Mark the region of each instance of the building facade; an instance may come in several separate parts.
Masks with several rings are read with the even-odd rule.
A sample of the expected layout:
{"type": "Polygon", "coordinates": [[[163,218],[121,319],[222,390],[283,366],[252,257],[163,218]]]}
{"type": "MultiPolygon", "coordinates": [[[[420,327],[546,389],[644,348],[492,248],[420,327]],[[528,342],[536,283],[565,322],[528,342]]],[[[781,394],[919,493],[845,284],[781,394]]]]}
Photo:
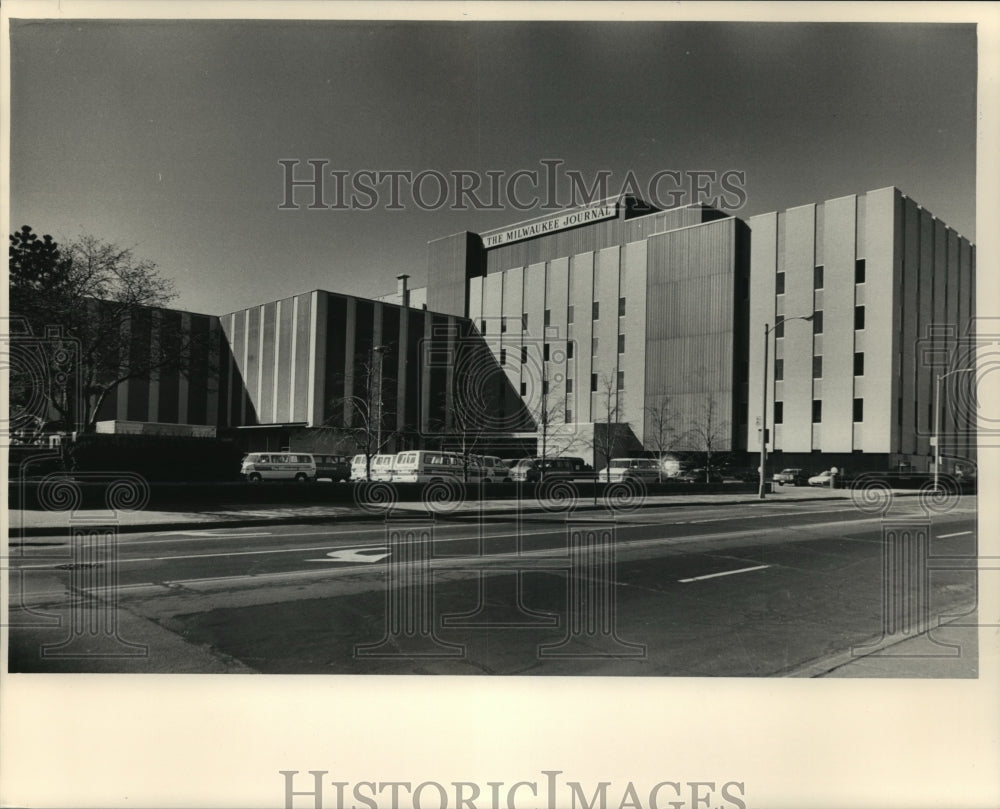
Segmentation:
{"type": "Polygon", "coordinates": [[[178,373],[126,384],[101,419],[211,425],[241,434],[249,449],[285,446],[294,432],[307,443],[326,428],[356,426],[351,401],[379,402],[378,421],[397,448],[483,440],[483,435],[537,437],[537,451],[582,455],[597,466],[610,454],[672,451],[725,452],[733,463],[755,467],[765,420],[773,464],[819,469],[930,469],[937,432],[946,469],[976,460],[971,385],[975,337],[975,249],[966,239],[893,187],[742,219],[701,204],[660,211],[631,196],[615,198],[482,233],[463,232],[428,243],[427,287],[413,290],[400,274],[395,292],[373,300],[317,290],[216,317],[165,311],[154,316],[147,339],[161,328],[200,330],[218,338],[197,379],[178,373]],[[600,436],[616,435],[615,443],[602,446],[600,436]]]}

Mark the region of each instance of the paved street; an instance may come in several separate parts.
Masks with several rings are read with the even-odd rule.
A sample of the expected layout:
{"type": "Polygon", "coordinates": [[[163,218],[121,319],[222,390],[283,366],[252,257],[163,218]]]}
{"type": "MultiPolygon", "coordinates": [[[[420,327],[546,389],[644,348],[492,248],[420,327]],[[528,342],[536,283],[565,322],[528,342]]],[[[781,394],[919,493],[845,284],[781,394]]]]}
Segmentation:
{"type": "Polygon", "coordinates": [[[929,564],[883,552],[897,528],[915,535],[929,522],[917,498],[899,498],[885,521],[843,500],[646,508],[610,520],[604,512],[583,512],[569,521],[562,514],[456,515],[434,521],[413,513],[387,523],[377,521],[206,527],[122,534],[112,543],[91,537],[74,550],[59,531],[12,548],[10,671],[173,671],[299,673],[389,673],[725,676],[840,676],[879,644],[881,665],[854,676],[976,676],[975,631],[947,625],[917,639],[922,663],[916,671],[909,654],[893,669],[892,649],[913,635],[922,615],[962,624],[975,622],[975,498],[963,497],[955,509],[930,518],[929,564]]]}

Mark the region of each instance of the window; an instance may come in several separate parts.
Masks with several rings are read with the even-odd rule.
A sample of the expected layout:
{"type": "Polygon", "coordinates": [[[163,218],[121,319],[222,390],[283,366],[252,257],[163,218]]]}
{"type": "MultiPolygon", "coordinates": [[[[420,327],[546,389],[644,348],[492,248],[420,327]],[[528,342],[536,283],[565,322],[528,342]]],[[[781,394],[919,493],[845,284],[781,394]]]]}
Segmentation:
{"type": "Polygon", "coordinates": [[[522,364],[527,363],[528,357],[528,346],[521,346],[521,356],[520,360],[522,364]]]}
{"type": "Polygon", "coordinates": [[[619,317],[625,316],[626,312],[626,298],[622,296],[619,300],[619,312],[618,310],[619,317]]]}
{"type": "Polygon", "coordinates": [[[547,379],[542,381],[542,394],[546,396],[549,392],[549,383],[547,379]]]}
{"type": "Polygon", "coordinates": [[[574,321],[574,306],[570,304],[567,308],[567,323],[571,325],[574,321]]]}
{"type": "Polygon", "coordinates": [[[521,327],[522,331],[528,331],[528,313],[522,313],[521,322],[521,327]]]}
{"type": "Polygon", "coordinates": [[[566,393],[573,393],[573,385],[574,381],[573,378],[566,378],[566,393]]]}
{"type": "Polygon", "coordinates": [[[823,311],[821,310],[815,312],[813,316],[813,334],[823,334],[823,311]]]}
{"type": "Polygon", "coordinates": [[[863,399],[858,398],[853,400],[853,422],[863,422],[863,399]]]}
{"type": "Polygon", "coordinates": [[[783,401],[776,401],[774,404],[774,424],[783,424],[783,401]]]}
{"type": "Polygon", "coordinates": [[[813,378],[822,378],[823,374],[823,356],[813,356],[813,378]]]}
{"type": "Polygon", "coordinates": [[[617,389],[622,391],[625,387],[625,375],[624,371],[618,371],[617,376],[617,389]]]}
{"type": "Polygon", "coordinates": [[[480,321],[480,332],[481,334],[485,334],[486,330],[486,320],[484,319],[480,321]]]}
{"type": "Polygon", "coordinates": [[[784,338],[784,320],[780,320],[774,327],[775,338],[784,338]]]}
{"type": "Polygon", "coordinates": [[[621,354],[625,353],[625,334],[618,334],[618,353],[621,354]]]}
{"type": "Polygon", "coordinates": [[[865,372],[865,356],[863,352],[856,352],[854,355],[854,376],[863,376],[865,372]]]}
{"type": "Polygon", "coordinates": [[[594,301],[592,307],[592,319],[595,321],[599,319],[599,302],[594,301]]]}
{"type": "Polygon", "coordinates": [[[857,259],[855,265],[855,283],[858,284],[865,283],[866,279],[866,259],[857,259]]]}
{"type": "Polygon", "coordinates": [[[596,392],[598,389],[598,374],[591,374],[591,392],[596,392]]]}
{"type": "Polygon", "coordinates": [[[824,268],[823,264],[818,266],[814,267],[814,289],[822,289],[824,286],[824,268]]]}
{"type": "Polygon", "coordinates": [[[783,381],[783,359],[775,359],[774,364],[774,375],[775,381],[783,381]]]}
{"type": "Polygon", "coordinates": [[[574,359],[574,353],[575,341],[569,340],[567,343],[567,359],[574,359]]]}
{"type": "Polygon", "coordinates": [[[544,361],[550,361],[550,344],[546,342],[543,346],[543,357],[544,361]]]}
{"type": "Polygon", "coordinates": [[[520,394],[522,397],[527,395],[527,383],[525,382],[521,382],[520,385],[520,394]]]}
{"type": "Polygon", "coordinates": [[[572,423],[572,410],[566,408],[565,413],[565,423],[572,423]]]}
{"type": "Polygon", "coordinates": [[[776,278],[776,294],[785,294],[785,272],[778,272],[776,278]]]}
{"type": "Polygon", "coordinates": [[[551,309],[544,309],[544,325],[549,326],[551,322],[551,309]]]}
{"type": "Polygon", "coordinates": [[[865,328],[865,306],[856,306],[854,314],[854,328],[857,330],[861,330],[865,328]]]}
{"type": "Polygon", "coordinates": [[[820,423],[822,420],[822,400],[813,400],[812,405],[812,423],[820,423]]]}
{"type": "Polygon", "coordinates": [[[507,318],[502,316],[501,321],[501,333],[505,333],[507,330],[507,318]]]}
{"type": "Polygon", "coordinates": [[[505,365],[506,361],[506,349],[502,348],[501,347],[500,352],[499,361],[501,365],[505,365]]]}
{"type": "Polygon", "coordinates": [[[592,356],[596,356],[598,352],[599,346],[599,338],[595,337],[592,340],[592,356]]]}

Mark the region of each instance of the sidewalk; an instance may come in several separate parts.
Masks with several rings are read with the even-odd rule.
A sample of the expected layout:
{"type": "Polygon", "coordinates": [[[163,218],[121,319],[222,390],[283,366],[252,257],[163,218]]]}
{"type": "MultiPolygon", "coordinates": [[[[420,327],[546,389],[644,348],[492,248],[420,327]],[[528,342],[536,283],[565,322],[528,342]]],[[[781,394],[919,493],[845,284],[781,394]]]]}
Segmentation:
{"type": "MultiPolygon", "coordinates": [[[[82,510],[74,512],[33,510],[13,510],[7,513],[10,539],[49,535],[74,525],[115,523],[120,533],[208,528],[232,528],[279,524],[304,524],[386,519],[384,511],[353,505],[284,506],[263,504],[252,506],[225,506],[195,512],[173,511],[128,511],[82,510]]],[[[761,502],[756,493],[648,496],[633,508],[741,505],[754,506],[830,500],[851,500],[851,491],[782,487],[761,502]]],[[[511,498],[447,504],[437,512],[442,516],[509,516],[518,507],[523,514],[564,513],[560,503],[545,506],[533,498],[520,501],[511,498]]],[[[426,506],[420,502],[401,502],[393,505],[393,514],[426,515],[426,506]]],[[[584,498],[575,506],[574,511],[606,511],[607,507],[599,497],[595,506],[593,499],[584,498]]],[[[894,496],[915,496],[916,490],[894,491],[894,496]]],[[[620,509],[618,514],[630,513],[631,509],[620,509]]]]}

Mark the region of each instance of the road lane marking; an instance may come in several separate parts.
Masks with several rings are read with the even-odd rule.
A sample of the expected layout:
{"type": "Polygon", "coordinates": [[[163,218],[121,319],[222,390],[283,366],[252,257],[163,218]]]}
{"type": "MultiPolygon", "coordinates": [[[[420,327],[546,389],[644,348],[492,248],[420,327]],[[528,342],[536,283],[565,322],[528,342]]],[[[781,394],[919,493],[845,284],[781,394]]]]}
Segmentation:
{"type": "Polygon", "coordinates": [[[772,565],[760,565],[757,566],[734,570],[700,576],[678,580],[681,583],[686,583],[708,579],[725,576],[765,569],[772,565]]]}
{"type": "Polygon", "coordinates": [[[962,531],[964,532],[959,532],[947,534],[942,534],[937,536],[938,539],[947,538],[966,535],[970,535],[974,532],[970,531],[962,531]]]}

